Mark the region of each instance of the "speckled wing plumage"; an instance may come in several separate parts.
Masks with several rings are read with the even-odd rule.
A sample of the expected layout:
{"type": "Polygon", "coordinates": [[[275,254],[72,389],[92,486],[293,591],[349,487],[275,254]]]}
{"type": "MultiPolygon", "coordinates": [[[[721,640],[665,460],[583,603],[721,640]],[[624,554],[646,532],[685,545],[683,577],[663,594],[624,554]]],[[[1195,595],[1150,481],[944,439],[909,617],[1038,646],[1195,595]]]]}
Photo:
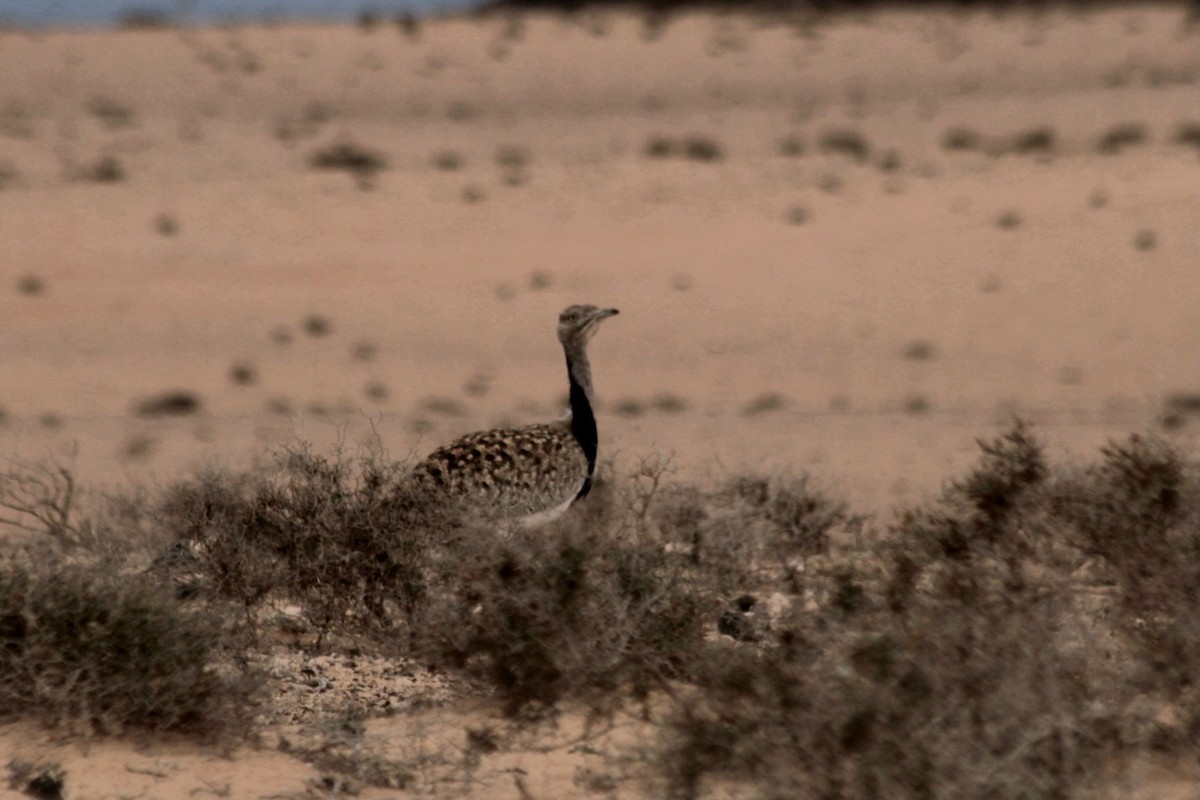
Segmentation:
{"type": "Polygon", "coordinates": [[[464,510],[487,516],[514,519],[546,512],[570,503],[583,486],[588,474],[588,462],[583,450],[568,427],[556,424],[538,424],[519,428],[491,430],[467,435],[435,451],[414,468],[413,477],[428,490],[447,495],[464,510]]]}

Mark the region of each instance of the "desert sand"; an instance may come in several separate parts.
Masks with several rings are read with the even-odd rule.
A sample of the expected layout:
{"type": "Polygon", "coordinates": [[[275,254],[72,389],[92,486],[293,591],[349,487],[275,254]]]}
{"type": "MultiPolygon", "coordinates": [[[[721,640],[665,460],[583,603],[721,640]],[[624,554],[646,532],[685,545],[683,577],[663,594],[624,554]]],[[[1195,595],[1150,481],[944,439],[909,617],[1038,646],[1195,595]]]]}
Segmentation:
{"type": "MultiPolygon", "coordinates": [[[[1197,155],[1200,60],[1194,23],[1180,6],[1018,13],[884,11],[816,20],[686,14],[657,29],[633,14],[458,18],[424,22],[414,37],[394,25],[235,24],[199,29],[0,32],[0,408],[0,451],[15,458],[64,460],[91,492],[167,483],[212,461],[243,466],[298,438],[324,449],[379,443],[396,459],[421,455],[456,435],[500,422],[537,422],[560,415],[567,386],[553,327],[559,309],[579,301],[621,308],[592,344],[603,454],[621,471],[646,458],[669,460],[682,479],[709,480],[743,468],[799,471],[878,519],[929,496],[975,457],[976,441],[1018,414],[1032,421],[1059,461],[1089,455],[1109,437],[1152,428],[1191,446],[1197,421],[1168,407],[1200,393],[1197,155]],[[387,165],[367,179],[310,165],[314,152],[341,142],[380,154],[387,165]],[[197,398],[196,412],[147,418],[136,405],[167,390],[197,398]]],[[[50,747],[74,775],[96,776],[70,797],[182,797],[210,782],[231,797],[301,796],[317,772],[270,745],[229,758],[184,744],[106,742],[79,748],[18,728],[0,732],[0,748],[50,747]]],[[[475,796],[572,796],[579,763],[542,776],[544,755],[496,765],[475,796]]],[[[373,787],[363,797],[402,796],[373,787]]]]}

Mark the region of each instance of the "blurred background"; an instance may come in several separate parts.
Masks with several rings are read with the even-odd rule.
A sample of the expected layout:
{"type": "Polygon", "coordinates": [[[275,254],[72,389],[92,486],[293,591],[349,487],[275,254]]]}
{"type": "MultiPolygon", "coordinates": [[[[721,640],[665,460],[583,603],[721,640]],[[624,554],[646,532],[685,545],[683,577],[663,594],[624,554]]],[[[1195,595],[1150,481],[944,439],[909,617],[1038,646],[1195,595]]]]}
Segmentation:
{"type": "Polygon", "coordinates": [[[744,468],[803,471],[869,511],[920,501],[975,458],[975,441],[1020,416],[1033,422],[1060,460],[1091,453],[1109,437],[1150,430],[1191,444],[1200,414],[1196,164],[1200,140],[1200,62],[1195,5],[1176,3],[961,6],[765,4],[704,7],[505,3],[476,11],[464,2],[0,2],[0,341],[0,448],[21,458],[64,457],[97,487],[167,479],[214,460],[245,464],[295,439],[357,447],[374,441],[400,460],[475,428],[557,418],[567,389],[553,323],[563,306],[583,301],[622,309],[592,344],[604,456],[625,463],[653,455],[701,478],[744,468]]]}

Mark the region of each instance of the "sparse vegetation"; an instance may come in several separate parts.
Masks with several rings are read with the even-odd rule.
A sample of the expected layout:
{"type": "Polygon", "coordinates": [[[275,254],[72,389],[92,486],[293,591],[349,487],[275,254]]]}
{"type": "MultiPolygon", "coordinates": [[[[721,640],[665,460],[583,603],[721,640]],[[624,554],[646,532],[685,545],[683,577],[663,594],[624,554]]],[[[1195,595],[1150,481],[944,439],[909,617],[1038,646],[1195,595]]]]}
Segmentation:
{"type": "Polygon", "coordinates": [[[527,148],[515,145],[504,145],[497,148],[494,159],[497,166],[505,170],[520,170],[526,168],[532,160],[531,154],[527,148]]]}
{"type": "Polygon", "coordinates": [[[824,132],[818,141],[821,152],[828,154],[844,156],[860,164],[866,163],[870,156],[871,148],[869,143],[865,137],[857,131],[849,129],[837,129],[824,132]]]}
{"type": "Polygon", "coordinates": [[[613,406],[613,412],[620,416],[633,418],[642,416],[646,413],[647,408],[644,402],[636,398],[624,398],[615,402],[613,406]]]}
{"type": "Polygon", "coordinates": [[[37,296],[43,294],[46,289],[44,280],[38,275],[31,273],[27,273],[18,277],[16,284],[16,289],[20,294],[28,296],[37,296]]]}
{"type": "Polygon", "coordinates": [[[172,237],[179,233],[179,224],[176,218],[169,214],[164,213],[156,216],[154,222],[154,228],[156,232],[163,236],[172,237]]]}
{"type": "Polygon", "coordinates": [[[977,151],[983,149],[983,137],[975,130],[968,128],[956,127],[945,131],[941,139],[943,149],[954,152],[977,151]]]}
{"type": "Polygon", "coordinates": [[[685,138],[682,147],[682,151],[685,157],[692,161],[711,162],[718,161],[724,159],[724,147],[717,141],[709,137],[694,135],[685,138]]]}
{"type": "Polygon", "coordinates": [[[1007,139],[999,141],[995,146],[994,152],[999,155],[1006,154],[1048,156],[1054,152],[1057,144],[1057,135],[1053,129],[1046,126],[1033,128],[1013,135],[1007,139]]]}
{"type": "Polygon", "coordinates": [[[1002,212],[996,217],[996,224],[1000,229],[1008,231],[1017,229],[1022,223],[1022,216],[1015,210],[1010,209],[1002,212]]]}
{"type": "Polygon", "coordinates": [[[778,151],[780,155],[786,158],[797,158],[803,156],[805,152],[805,144],[803,138],[798,135],[789,135],[781,139],[778,144],[778,151]]]}
{"type": "MultiPolygon", "coordinates": [[[[930,504],[903,510],[893,522],[874,527],[802,477],[737,474],[708,489],[673,482],[662,460],[647,460],[627,476],[597,482],[587,503],[555,525],[503,538],[439,511],[405,482],[405,467],[374,453],[321,456],[302,446],[287,449],[267,468],[242,473],[218,468],[121,504],[122,512],[81,521],[73,510],[26,517],[28,533],[45,536],[0,562],[0,694],[4,711],[83,731],[177,730],[211,737],[244,731],[261,682],[255,654],[275,618],[260,611],[288,602],[300,610],[289,624],[310,646],[399,655],[470,677],[491,692],[518,726],[551,714],[565,702],[580,703],[598,719],[628,704],[652,703],[662,740],[654,758],[673,797],[701,797],[714,780],[754,796],[805,797],[839,786],[839,796],[866,797],[873,786],[899,797],[1073,795],[1095,777],[1092,763],[1114,763],[1133,746],[1181,752],[1200,730],[1194,667],[1200,657],[1200,632],[1192,623],[1200,586],[1200,471],[1163,440],[1137,437],[1107,445],[1096,463],[1064,467],[1050,464],[1029,426],[1019,422],[982,446],[978,463],[930,504]],[[130,571],[149,542],[171,545],[149,570],[130,571]],[[80,537],[51,533],[64,520],[80,537]]],[[[403,763],[330,746],[312,759],[332,776],[352,776],[362,785],[403,786],[414,777],[403,763]]],[[[500,747],[495,729],[481,728],[467,735],[474,752],[500,747]]],[[[62,495],[25,495],[26,504],[63,508],[62,495]]],[[[598,772],[579,777],[590,786],[612,785],[598,772]]],[[[17,484],[0,482],[0,497],[12,498],[17,484]]]]}
{"type": "Polygon", "coordinates": [[[878,163],[878,167],[882,172],[891,173],[898,171],[903,165],[903,160],[899,152],[893,149],[889,149],[881,154],[878,163]]]}
{"type": "Polygon", "coordinates": [[[686,399],[677,395],[669,393],[662,393],[654,396],[651,401],[652,407],[657,411],[670,414],[680,413],[687,410],[689,404],[686,399]]]}
{"type": "Polygon", "coordinates": [[[349,141],[342,141],[327,146],[316,151],[310,156],[309,163],[315,169],[344,171],[354,176],[360,187],[365,188],[372,184],[377,174],[388,166],[382,155],[349,141]]]}
{"type": "Polygon", "coordinates": [[[929,361],[935,359],[937,350],[936,347],[932,342],[922,339],[916,339],[907,343],[903,349],[903,356],[906,360],[917,361],[929,361]]]}
{"type": "Polygon", "coordinates": [[[395,18],[395,22],[398,28],[405,37],[412,41],[416,41],[420,38],[421,26],[420,20],[410,12],[403,11],[398,13],[395,18]]]}
{"type": "Polygon", "coordinates": [[[128,30],[163,30],[172,27],[172,21],[169,13],[157,8],[146,6],[135,6],[119,11],[117,18],[118,27],[128,30]]]}
{"type": "Polygon", "coordinates": [[[1117,154],[1128,148],[1146,143],[1149,137],[1144,125],[1137,123],[1126,123],[1113,127],[1103,134],[1097,143],[1097,152],[1109,155],[1117,154]]]}
{"type": "Polygon", "coordinates": [[[112,155],[103,155],[92,163],[80,166],[72,171],[72,177],[77,180],[106,184],[119,183],[126,179],[125,169],[121,161],[112,155]]]}
{"type": "Polygon", "coordinates": [[[928,413],[932,410],[933,405],[929,398],[921,394],[911,394],[905,397],[902,406],[904,413],[913,416],[920,416],[928,413]]]}
{"type": "Polygon", "coordinates": [[[656,135],[649,138],[644,146],[643,151],[648,158],[661,159],[680,157],[699,162],[714,162],[722,160],[725,156],[724,147],[716,140],[710,137],[699,135],[689,135],[677,140],[661,135],[656,135]]]}
{"type": "Polygon", "coordinates": [[[302,320],[301,327],[304,332],[308,335],[315,338],[319,338],[327,336],[332,332],[332,322],[327,316],[316,313],[310,313],[302,320]]]}
{"type": "Polygon", "coordinates": [[[675,142],[670,137],[656,135],[649,138],[644,147],[644,152],[647,157],[654,159],[663,159],[673,157],[677,152],[677,147],[675,142]]]}
{"type": "Polygon", "coordinates": [[[11,161],[0,159],[0,192],[10,187],[17,185],[20,180],[20,171],[11,161]]]}
{"type": "Polygon", "coordinates": [[[1153,229],[1145,228],[1138,231],[1135,235],[1133,240],[1134,248],[1140,252],[1148,252],[1157,248],[1158,242],[1158,238],[1156,233],[1153,229]]]}
{"type": "Polygon", "coordinates": [[[351,354],[354,360],[365,362],[373,361],[378,356],[378,345],[371,341],[365,339],[354,344],[351,351],[351,354]]]}
{"type": "Polygon", "coordinates": [[[174,601],[159,583],[144,576],[114,574],[98,566],[74,565],[58,557],[34,560],[16,556],[0,563],[0,706],[5,717],[26,716],[81,733],[119,733],[129,730],[176,731],[211,737],[243,732],[249,725],[257,680],[253,671],[237,667],[234,661],[223,663],[237,643],[218,615],[190,612],[174,601]]]}
{"type": "Polygon", "coordinates": [[[255,384],[258,380],[258,372],[254,365],[248,362],[240,361],[233,364],[229,370],[229,378],[235,385],[244,386],[249,386],[255,384]]]}
{"type": "Polygon", "coordinates": [[[789,208],[785,214],[785,219],[788,224],[798,226],[805,224],[809,218],[809,214],[807,210],[804,206],[796,205],[789,208]]]}
{"type": "Polygon", "coordinates": [[[1196,122],[1180,123],[1176,129],[1173,139],[1176,144],[1200,149],[1200,123],[1196,122]]]}
{"type": "Polygon", "coordinates": [[[99,96],[91,99],[87,105],[87,111],[105,127],[112,130],[117,130],[135,125],[136,115],[132,108],[126,104],[108,97],[99,96]]]}
{"type": "Polygon", "coordinates": [[[1052,471],[1028,428],[1018,422],[1007,434],[984,444],[979,465],[935,503],[903,514],[877,545],[850,549],[828,560],[809,577],[809,595],[822,599],[777,619],[767,647],[740,649],[700,666],[693,691],[676,704],[661,767],[675,797],[700,797],[711,781],[744,786],[753,796],[804,797],[832,792],[844,797],[1017,797],[1076,792],[1097,777],[1091,765],[1119,754],[1152,729],[1161,747],[1195,733],[1196,712],[1164,730],[1148,718],[1161,706],[1138,701],[1148,678],[1160,701],[1194,695],[1194,682],[1174,668],[1197,663],[1198,631],[1187,620],[1200,592],[1200,528],[1195,521],[1197,480],[1164,445],[1136,439],[1106,448],[1102,463],[1077,473],[1052,471]],[[1100,574],[1130,582],[1117,599],[1080,590],[1073,570],[1088,557],[1098,558],[1100,574]],[[1124,632],[1126,622],[1150,618],[1156,623],[1124,632]],[[1148,566],[1171,563],[1169,575],[1148,566]],[[1100,643],[1115,634],[1122,644],[1100,643]],[[1105,531],[1099,542],[1086,531],[1105,531]]]}
{"type": "Polygon", "coordinates": [[[460,153],[454,150],[442,150],[435,154],[432,160],[432,164],[436,169],[444,171],[457,171],[463,166],[464,160],[460,153]]]}
{"type": "Polygon", "coordinates": [[[193,392],[182,390],[171,390],[138,401],[134,404],[133,411],[136,416],[150,418],[193,415],[199,412],[202,404],[200,398],[193,392]]]}
{"type": "Polygon", "coordinates": [[[741,413],[745,416],[754,416],[769,412],[777,411],[782,409],[786,403],[785,399],[781,394],[774,392],[769,392],[760,395],[754,398],[744,405],[741,413]]]}

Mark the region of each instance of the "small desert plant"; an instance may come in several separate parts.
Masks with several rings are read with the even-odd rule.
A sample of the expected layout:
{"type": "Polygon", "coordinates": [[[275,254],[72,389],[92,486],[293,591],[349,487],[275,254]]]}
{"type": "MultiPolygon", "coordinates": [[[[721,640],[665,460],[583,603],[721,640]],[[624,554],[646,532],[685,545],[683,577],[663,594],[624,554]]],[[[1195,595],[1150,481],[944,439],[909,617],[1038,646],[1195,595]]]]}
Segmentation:
{"type": "Polygon", "coordinates": [[[686,399],[678,395],[667,393],[661,393],[654,396],[651,401],[651,404],[655,410],[665,413],[673,414],[685,411],[688,407],[688,403],[686,399]]]}
{"type": "Polygon", "coordinates": [[[43,294],[46,289],[44,281],[39,275],[28,273],[18,277],[16,284],[17,291],[21,294],[29,296],[34,296],[43,294]]]}
{"type": "Polygon", "coordinates": [[[98,96],[91,99],[87,105],[88,112],[100,122],[104,127],[115,130],[131,126],[135,123],[136,116],[132,108],[125,104],[111,98],[102,96],[98,96]]]}
{"type": "Polygon", "coordinates": [[[330,319],[324,315],[315,313],[311,313],[304,318],[301,325],[302,330],[308,335],[316,338],[327,336],[332,332],[332,323],[330,319]]]}
{"type": "Polygon", "coordinates": [[[941,142],[943,149],[954,152],[974,151],[981,150],[983,146],[983,137],[976,131],[969,128],[957,127],[946,130],[943,134],[941,142]]]}
{"type": "Polygon", "coordinates": [[[649,138],[644,147],[644,152],[647,157],[654,159],[670,158],[678,153],[678,147],[675,141],[666,136],[656,135],[649,138]]]}
{"type": "Polygon", "coordinates": [[[310,156],[309,163],[314,169],[344,171],[354,176],[357,182],[364,187],[370,184],[378,173],[387,167],[386,161],[381,154],[349,141],[342,141],[317,150],[310,156]]]}
{"type": "Polygon", "coordinates": [[[1140,252],[1148,252],[1154,250],[1158,245],[1157,235],[1154,230],[1148,228],[1139,230],[1135,235],[1133,242],[1134,248],[1140,252]]]}
{"type": "Polygon", "coordinates": [[[134,402],[133,411],[136,416],[149,418],[173,416],[186,416],[198,413],[202,405],[201,399],[195,393],[185,390],[171,390],[134,402]]]}
{"type": "Polygon", "coordinates": [[[78,492],[74,475],[68,465],[54,461],[44,462],[30,462],[14,460],[0,477],[0,524],[7,528],[20,530],[63,547],[80,545],[86,536],[76,517],[78,492]]]}
{"type": "Polygon", "coordinates": [[[1057,143],[1057,135],[1052,128],[1044,126],[1034,128],[1012,135],[1008,140],[1001,142],[997,145],[999,153],[1011,153],[1021,155],[1050,155],[1054,150],[1057,143]]]}
{"type": "Polygon", "coordinates": [[[724,159],[724,147],[717,141],[709,137],[694,135],[686,138],[683,142],[682,149],[684,156],[690,160],[705,162],[714,162],[724,159]]]}
{"type": "Polygon", "coordinates": [[[528,166],[533,158],[527,148],[516,145],[504,145],[497,148],[494,160],[496,165],[502,169],[509,170],[520,170],[528,166]]]}
{"type": "Polygon", "coordinates": [[[243,386],[248,386],[252,385],[258,381],[258,372],[254,365],[248,362],[240,361],[233,364],[228,371],[230,381],[236,385],[243,386]]]}
{"type": "Polygon", "coordinates": [[[780,394],[776,392],[769,392],[759,395],[746,403],[740,412],[745,416],[756,416],[764,413],[777,411],[782,409],[786,403],[786,399],[780,394]]]}
{"type": "Polygon", "coordinates": [[[20,172],[16,166],[10,161],[0,159],[0,191],[17,184],[20,179],[20,172]]]}
{"type": "Polygon", "coordinates": [[[881,171],[887,173],[897,172],[903,165],[902,157],[898,151],[893,149],[882,152],[878,162],[878,166],[881,171]]]}
{"type": "Polygon", "coordinates": [[[646,404],[638,398],[622,398],[613,404],[613,412],[620,416],[633,418],[634,417],[639,417],[645,414],[647,410],[646,404]]]}
{"type": "Polygon", "coordinates": [[[1014,230],[1021,226],[1022,220],[1021,215],[1015,210],[1010,209],[1002,212],[996,217],[996,224],[1000,229],[1008,231],[1014,230]]]}
{"type": "Polygon", "coordinates": [[[15,139],[31,139],[34,135],[34,128],[32,120],[33,115],[26,105],[16,100],[8,100],[0,108],[0,135],[15,139]]]}
{"type": "Polygon", "coordinates": [[[906,360],[919,361],[926,361],[933,360],[936,356],[936,347],[931,341],[920,339],[914,339],[905,345],[902,352],[903,356],[906,360]]]}
{"type": "Polygon", "coordinates": [[[796,158],[805,154],[805,144],[803,139],[797,135],[790,135],[781,139],[778,143],[778,154],[787,158],[796,158]]]}
{"type": "Polygon", "coordinates": [[[1200,123],[1194,122],[1185,122],[1178,125],[1173,138],[1176,144],[1196,148],[1200,148],[1200,123]]]}
{"type": "Polygon", "coordinates": [[[457,171],[463,166],[464,160],[462,156],[459,152],[452,150],[443,150],[435,154],[432,160],[432,164],[436,169],[444,171],[457,171]]]}
{"type": "Polygon", "coordinates": [[[1109,155],[1119,153],[1126,148],[1143,144],[1147,141],[1148,135],[1144,125],[1137,123],[1127,123],[1113,127],[1102,135],[1097,143],[1097,152],[1109,155]]]}
{"type": "Polygon", "coordinates": [[[161,235],[169,237],[177,235],[179,231],[179,224],[176,218],[169,214],[164,213],[156,216],[154,222],[154,230],[161,235]]]}
{"type": "Polygon", "coordinates": [[[919,393],[913,393],[908,395],[903,399],[902,406],[903,412],[911,416],[919,416],[927,414],[933,410],[933,402],[926,396],[919,393]]]}
{"type": "Polygon", "coordinates": [[[840,129],[824,132],[819,141],[819,147],[823,153],[845,156],[860,164],[866,163],[870,155],[870,145],[865,137],[857,131],[848,129],[840,129]]]}
{"type": "Polygon", "coordinates": [[[84,165],[73,170],[73,177],[78,180],[104,184],[122,182],[126,177],[126,171],[121,161],[114,156],[105,155],[90,164],[84,165]]]}

